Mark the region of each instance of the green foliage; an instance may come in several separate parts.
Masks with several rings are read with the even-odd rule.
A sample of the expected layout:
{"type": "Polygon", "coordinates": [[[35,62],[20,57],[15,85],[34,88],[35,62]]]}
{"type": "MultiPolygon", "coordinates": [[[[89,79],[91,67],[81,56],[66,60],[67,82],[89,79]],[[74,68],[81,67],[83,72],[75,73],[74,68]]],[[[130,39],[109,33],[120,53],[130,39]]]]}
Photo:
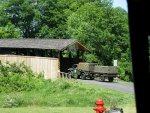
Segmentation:
{"type": "Polygon", "coordinates": [[[16,65],[15,63],[10,64],[12,63],[7,62],[6,64],[2,64],[1,62],[0,67],[0,92],[5,92],[20,91],[18,92],[23,91],[30,91],[35,88],[36,80],[36,76],[39,76],[34,73],[33,72],[30,68],[26,66],[22,63],[20,65],[16,65]]]}
{"type": "Polygon", "coordinates": [[[3,107],[6,108],[18,107],[19,106],[17,101],[15,101],[17,100],[8,96],[5,100],[3,104],[3,107]]]}
{"type": "Polygon", "coordinates": [[[25,90],[21,92],[15,91],[12,93],[6,93],[2,92],[0,97],[2,101],[0,103],[0,107],[10,107],[16,107],[35,106],[45,106],[56,107],[60,106],[65,107],[86,107],[84,106],[90,107],[95,105],[95,101],[99,98],[102,98],[105,102],[107,106],[110,106],[114,103],[112,102],[116,102],[115,105],[123,105],[127,104],[132,101],[134,99],[132,95],[127,94],[119,92],[112,91],[105,88],[101,88],[89,85],[79,82],[75,80],[71,80],[59,79],[54,81],[50,81],[44,80],[37,78],[35,88],[33,88],[30,92],[25,90]]]}
{"type": "Polygon", "coordinates": [[[119,63],[119,67],[118,65],[120,75],[120,79],[127,81],[133,81],[132,67],[132,64],[130,56],[126,56],[128,55],[125,53],[121,55],[123,56],[122,57],[119,63]]]}
{"type": "Polygon", "coordinates": [[[67,19],[65,14],[64,13],[64,8],[66,8],[67,6],[67,4],[64,4],[66,2],[68,1],[58,0],[40,0],[37,5],[36,8],[39,13],[39,16],[36,18],[37,20],[39,30],[36,34],[36,37],[45,38],[67,38],[67,35],[65,31],[66,30],[66,26],[65,23],[66,19],[67,19]],[[63,1],[64,3],[62,4],[61,4],[62,2],[63,1]],[[64,6],[65,5],[66,5],[66,7],[64,6]]]}
{"type": "Polygon", "coordinates": [[[77,39],[81,42],[85,44],[89,48],[94,49],[93,46],[94,43],[93,42],[99,34],[98,34],[99,32],[97,28],[98,24],[101,25],[101,23],[100,23],[102,19],[103,13],[102,14],[103,10],[100,6],[99,8],[96,3],[87,3],[83,5],[78,9],[78,10],[70,15],[67,22],[68,26],[68,31],[72,38],[76,38],[77,39]]]}
{"type": "Polygon", "coordinates": [[[16,38],[21,38],[21,30],[17,28],[12,24],[9,24],[4,27],[0,27],[0,38],[13,38],[11,37],[16,38]]]}
{"type": "Polygon", "coordinates": [[[76,38],[81,42],[87,46],[89,48],[95,52],[95,54],[101,62],[105,65],[112,65],[112,60],[115,59],[121,59],[120,54],[125,51],[129,48],[129,43],[128,45],[129,40],[128,33],[127,13],[124,10],[120,9],[114,9],[110,7],[100,7],[100,4],[93,2],[95,3],[86,3],[75,12],[70,15],[67,22],[68,26],[68,31],[70,35],[71,33],[71,37],[76,38]]]}
{"type": "Polygon", "coordinates": [[[34,22],[35,22],[34,20],[33,22],[35,13],[34,9],[34,5],[29,2],[29,0],[7,0],[9,1],[5,1],[2,5],[2,7],[0,7],[0,12],[3,12],[0,15],[1,19],[0,20],[0,25],[5,25],[9,23],[7,22],[10,22],[21,30],[23,34],[23,37],[29,38],[27,37],[33,37],[36,27],[34,22]]]}
{"type": "Polygon", "coordinates": [[[93,54],[86,54],[85,57],[86,62],[92,63],[93,62],[98,62],[98,61],[97,57],[93,54]]]}

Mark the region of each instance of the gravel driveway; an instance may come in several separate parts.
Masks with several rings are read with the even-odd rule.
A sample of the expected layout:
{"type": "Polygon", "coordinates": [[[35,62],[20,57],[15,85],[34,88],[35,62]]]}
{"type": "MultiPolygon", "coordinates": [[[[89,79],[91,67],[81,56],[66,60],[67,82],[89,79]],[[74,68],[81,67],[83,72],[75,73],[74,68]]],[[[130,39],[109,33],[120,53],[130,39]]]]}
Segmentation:
{"type": "Polygon", "coordinates": [[[118,81],[116,82],[110,82],[104,81],[106,82],[102,82],[95,80],[84,80],[78,79],[79,81],[87,83],[92,84],[103,86],[114,90],[125,92],[129,93],[134,94],[134,84],[133,83],[123,82],[118,81]]]}

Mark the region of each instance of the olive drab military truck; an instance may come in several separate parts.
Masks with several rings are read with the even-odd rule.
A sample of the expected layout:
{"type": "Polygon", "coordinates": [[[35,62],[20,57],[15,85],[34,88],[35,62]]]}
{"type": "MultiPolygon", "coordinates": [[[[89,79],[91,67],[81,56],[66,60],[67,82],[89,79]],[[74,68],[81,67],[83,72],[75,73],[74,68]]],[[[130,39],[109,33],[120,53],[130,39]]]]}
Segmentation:
{"type": "Polygon", "coordinates": [[[113,82],[114,78],[118,76],[118,70],[116,66],[103,66],[96,64],[98,63],[92,63],[80,62],[77,64],[73,65],[73,67],[69,69],[69,73],[71,73],[73,79],[74,78],[80,78],[84,80],[87,79],[93,80],[94,78],[99,77],[100,81],[105,81],[105,79],[108,79],[109,82],[113,82]]]}

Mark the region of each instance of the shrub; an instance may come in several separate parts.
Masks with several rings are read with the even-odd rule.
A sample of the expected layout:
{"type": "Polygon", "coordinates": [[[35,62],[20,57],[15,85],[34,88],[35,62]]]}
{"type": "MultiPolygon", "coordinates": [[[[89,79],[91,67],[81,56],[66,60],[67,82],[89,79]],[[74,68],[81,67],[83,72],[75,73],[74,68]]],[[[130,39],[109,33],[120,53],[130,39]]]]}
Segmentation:
{"type": "Polygon", "coordinates": [[[17,103],[16,99],[12,98],[8,96],[3,103],[3,107],[5,108],[18,107],[19,104],[17,103]]]}
{"type": "MultiPolygon", "coordinates": [[[[9,62],[2,64],[1,62],[0,65],[0,92],[4,92],[19,91],[30,91],[36,87],[36,81],[39,79],[36,79],[38,75],[32,72],[31,68],[30,68],[26,66],[22,63],[18,65],[14,64],[16,63],[10,63],[9,62]]],[[[40,76],[42,76],[41,74],[40,72],[40,76]]],[[[38,78],[40,78],[39,76],[38,78]]]]}

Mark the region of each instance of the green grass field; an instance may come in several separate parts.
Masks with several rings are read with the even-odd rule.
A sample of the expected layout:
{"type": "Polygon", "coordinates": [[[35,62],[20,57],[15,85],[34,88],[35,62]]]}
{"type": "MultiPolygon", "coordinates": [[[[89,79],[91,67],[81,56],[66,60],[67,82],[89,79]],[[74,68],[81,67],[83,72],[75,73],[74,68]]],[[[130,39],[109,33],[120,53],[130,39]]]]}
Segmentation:
{"type": "Polygon", "coordinates": [[[8,63],[4,65],[1,64],[0,67],[0,113],[94,113],[96,112],[91,109],[95,106],[95,102],[98,98],[103,99],[103,100],[105,104],[104,105],[108,110],[112,107],[115,106],[121,108],[123,108],[124,112],[125,113],[136,113],[135,106],[135,98],[133,94],[125,93],[113,90],[107,89],[107,88],[89,84],[83,83],[73,79],[66,79],[48,80],[44,80],[42,76],[38,76],[36,77],[34,73],[27,67],[23,64],[22,64],[18,66],[15,64],[10,64],[8,63]]]}
{"type": "Polygon", "coordinates": [[[22,91],[11,91],[10,93],[8,89],[6,93],[4,89],[4,91],[1,91],[0,96],[0,113],[94,113],[96,112],[91,109],[95,106],[95,101],[100,98],[104,100],[105,105],[104,105],[108,110],[112,106],[117,106],[115,107],[123,108],[124,112],[125,113],[136,113],[135,104],[135,99],[133,94],[130,94],[112,90],[102,87],[79,82],[80,81],[74,80],[60,79],[53,81],[48,81],[37,78],[39,80],[30,80],[32,81],[34,86],[30,91],[26,90],[22,91]]]}
{"type": "MultiPolygon", "coordinates": [[[[1,113],[95,113],[95,110],[94,112],[93,107],[35,107],[31,106],[33,107],[27,107],[11,108],[0,108],[1,113]]],[[[124,112],[125,113],[136,113],[136,111],[135,106],[131,105],[133,106],[128,105],[123,108],[124,112]]]]}
{"type": "Polygon", "coordinates": [[[36,84],[39,85],[35,87],[35,89],[30,90],[32,91],[20,91],[8,92],[4,92],[0,93],[0,107],[1,107],[5,104],[9,103],[13,105],[12,106],[22,107],[31,106],[42,106],[55,107],[59,106],[64,107],[90,107],[94,105],[95,100],[96,100],[99,98],[103,99],[108,106],[113,105],[124,105],[132,102],[133,104],[134,102],[134,95],[117,91],[111,90],[106,88],[88,84],[82,83],[76,80],[72,80],[58,79],[60,80],[52,81],[43,81],[39,83],[36,84]]]}

